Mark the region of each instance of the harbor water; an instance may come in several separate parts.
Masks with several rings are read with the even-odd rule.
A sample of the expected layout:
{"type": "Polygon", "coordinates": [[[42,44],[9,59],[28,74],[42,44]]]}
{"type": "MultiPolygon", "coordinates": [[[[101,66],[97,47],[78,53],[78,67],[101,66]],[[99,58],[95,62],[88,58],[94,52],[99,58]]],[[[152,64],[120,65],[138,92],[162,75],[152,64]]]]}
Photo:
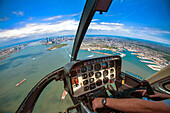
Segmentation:
{"type": "MultiPolygon", "coordinates": [[[[38,81],[51,72],[63,66],[67,63],[70,62],[70,58],[69,54],[71,54],[72,47],[73,43],[72,41],[65,42],[69,45],[52,51],[45,51],[53,45],[43,45],[37,42],[31,43],[19,52],[13,53],[11,57],[5,59],[0,61],[0,113],[14,113],[29,92],[38,81]],[[27,80],[18,87],[16,87],[16,84],[25,79],[27,80]]],[[[55,113],[61,111],[65,111],[67,107],[69,107],[73,104],[68,94],[65,99],[66,100],[61,100],[62,94],[64,90],[64,85],[62,81],[56,82],[54,81],[48,85],[44,90],[38,100],[35,106],[34,113],[55,113]]],[[[141,60],[134,55],[127,51],[123,54],[126,54],[126,56],[122,58],[122,71],[128,71],[143,77],[146,78],[150,76],[156,72],[147,67],[145,63],[139,61],[141,60]]],[[[78,59],[87,58],[90,56],[96,57],[104,55],[102,54],[95,53],[85,50],[80,50],[78,55],[78,59]]],[[[107,51],[103,50],[99,52],[105,52],[113,55],[113,51],[107,51]]]]}

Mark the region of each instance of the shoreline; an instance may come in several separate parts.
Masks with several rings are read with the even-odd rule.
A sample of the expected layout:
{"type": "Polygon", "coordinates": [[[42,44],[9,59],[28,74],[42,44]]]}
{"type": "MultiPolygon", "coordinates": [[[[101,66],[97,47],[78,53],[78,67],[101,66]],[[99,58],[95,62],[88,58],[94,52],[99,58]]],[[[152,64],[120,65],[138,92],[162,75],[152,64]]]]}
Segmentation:
{"type": "Polygon", "coordinates": [[[157,63],[149,61],[143,60],[139,60],[142,62],[151,64],[155,64],[157,63]]]}
{"type": "Polygon", "coordinates": [[[153,65],[151,65],[147,64],[147,66],[153,70],[158,71],[160,71],[161,70],[161,66],[153,65]]]}
{"type": "Polygon", "coordinates": [[[12,56],[13,55],[10,55],[0,58],[0,60],[2,60],[12,56]]]}
{"type": "MultiPolygon", "coordinates": [[[[142,56],[144,55],[138,51],[133,51],[134,52],[137,52],[135,53],[131,53],[131,55],[138,55],[136,57],[140,59],[140,62],[145,63],[146,66],[155,71],[160,71],[163,67],[161,65],[157,65],[160,64],[154,61],[150,58],[142,56]],[[146,61],[146,60],[150,60],[151,61],[146,61]]],[[[106,53],[95,51],[93,50],[109,50],[113,52],[113,49],[112,51],[112,49],[105,48],[99,47],[94,47],[90,48],[88,47],[86,48],[81,48],[81,50],[86,50],[90,52],[101,54],[106,55],[114,55],[112,54],[106,53]]],[[[114,50],[115,53],[116,52],[120,54],[120,57],[124,57],[127,55],[123,53],[122,53],[118,51],[116,51],[114,50]]],[[[133,52],[131,51],[128,52],[133,52]]]]}
{"type": "Polygon", "coordinates": [[[125,57],[127,55],[125,54],[120,52],[115,50],[115,49],[104,48],[100,47],[95,47],[97,48],[93,47],[92,48],[86,47],[88,48],[80,48],[80,50],[86,50],[90,52],[101,54],[108,55],[114,55],[115,53],[115,52],[120,54],[120,57],[125,57]],[[93,50],[109,50],[113,52],[113,54],[106,53],[95,51],[93,50]]]}
{"type": "Polygon", "coordinates": [[[93,53],[96,53],[106,55],[114,55],[112,54],[111,54],[100,52],[93,51],[93,53]]]}
{"type": "MultiPolygon", "coordinates": [[[[159,70],[163,69],[164,66],[160,65],[158,61],[156,61],[153,59],[147,57],[143,55],[143,53],[138,52],[136,53],[131,53],[131,55],[136,55],[137,58],[141,59],[140,62],[142,62],[146,64],[146,66],[147,66],[151,69],[155,71],[161,71],[159,70]],[[146,60],[151,60],[149,61],[146,60]]],[[[160,60],[159,58],[158,60],[160,60]]],[[[130,50],[130,52],[131,52],[131,51],[130,50]]],[[[134,52],[134,51],[133,50],[133,52],[134,52]]],[[[168,64],[167,63],[167,65],[168,65],[168,64]]]]}

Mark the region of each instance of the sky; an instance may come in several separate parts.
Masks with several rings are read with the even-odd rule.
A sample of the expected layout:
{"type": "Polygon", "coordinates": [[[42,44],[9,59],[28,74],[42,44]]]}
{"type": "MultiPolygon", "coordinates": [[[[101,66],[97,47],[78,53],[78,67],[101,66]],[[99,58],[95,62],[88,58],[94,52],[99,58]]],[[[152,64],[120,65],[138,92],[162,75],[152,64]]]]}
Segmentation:
{"type": "MultiPolygon", "coordinates": [[[[9,45],[13,43],[53,36],[75,35],[81,16],[86,0],[0,0],[0,46],[9,45]]],[[[170,0],[113,0],[113,1],[107,13],[99,14],[99,12],[96,12],[91,23],[87,32],[88,35],[105,35],[122,36],[141,39],[153,41],[162,43],[170,45],[170,0]]]]}

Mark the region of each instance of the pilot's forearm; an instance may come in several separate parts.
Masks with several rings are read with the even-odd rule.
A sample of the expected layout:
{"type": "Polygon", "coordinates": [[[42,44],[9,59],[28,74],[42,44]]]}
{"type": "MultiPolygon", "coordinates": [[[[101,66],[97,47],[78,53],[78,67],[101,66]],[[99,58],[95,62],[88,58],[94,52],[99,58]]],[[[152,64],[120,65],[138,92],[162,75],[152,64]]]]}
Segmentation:
{"type": "Polygon", "coordinates": [[[157,95],[150,95],[150,97],[154,97],[152,98],[157,97],[166,99],[170,99],[170,95],[159,93],[158,97],[157,95]]]}
{"type": "Polygon", "coordinates": [[[149,113],[147,112],[153,113],[158,112],[156,113],[169,112],[170,110],[170,109],[164,102],[160,101],[159,102],[157,101],[158,102],[154,101],[150,101],[139,99],[119,99],[107,98],[106,106],[114,109],[119,111],[126,112],[145,112],[149,113]]]}

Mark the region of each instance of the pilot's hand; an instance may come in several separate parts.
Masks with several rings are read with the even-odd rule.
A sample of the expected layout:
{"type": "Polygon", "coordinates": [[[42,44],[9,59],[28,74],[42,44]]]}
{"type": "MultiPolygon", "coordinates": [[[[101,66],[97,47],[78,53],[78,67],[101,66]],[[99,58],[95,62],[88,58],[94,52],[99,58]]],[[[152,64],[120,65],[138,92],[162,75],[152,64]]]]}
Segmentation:
{"type": "Polygon", "coordinates": [[[94,112],[97,112],[96,109],[101,108],[105,107],[104,106],[102,103],[102,99],[104,98],[96,98],[92,101],[92,105],[94,112]]]}
{"type": "MultiPolygon", "coordinates": [[[[156,97],[161,98],[165,98],[169,99],[170,97],[170,95],[165,94],[154,91],[155,94],[153,95],[149,95],[149,97],[154,98],[158,98],[156,97]]],[[[142,92],[142,96],[145,96],[146,92],[146,90],[136,90],[136,92],[142,92]]]]}

